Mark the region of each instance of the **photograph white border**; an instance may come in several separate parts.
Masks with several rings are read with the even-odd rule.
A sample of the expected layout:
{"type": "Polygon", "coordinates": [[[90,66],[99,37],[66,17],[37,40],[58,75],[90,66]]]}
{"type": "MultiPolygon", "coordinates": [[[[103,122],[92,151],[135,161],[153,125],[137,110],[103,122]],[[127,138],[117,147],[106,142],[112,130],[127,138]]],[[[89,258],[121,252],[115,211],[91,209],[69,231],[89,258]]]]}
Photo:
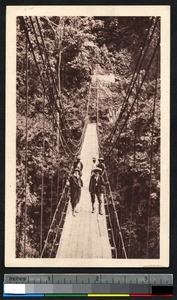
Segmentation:
{"type": "Polygon", "coordinates": [[[163,5],[157,6],[132,5],[124,6],[56,6],[7,6],[6,19],[6,114],[6,141],[5,145],[6,153],[5,197],[5,267],[56,267],[112,267],[116,268],[129,267],[136,267],[157,268],[169,266],[169,239],[170,233],[169,222],[170,208],[169,185],[169,164],[170,158],[169,154],[170,134],[170,40],[170,6],[163,5]],[[161,180],[160,199],[160,259],[74,259],[40,258],[15,258],[16,240],[16,18],[19,16],[125,16],[139,16],[143,17],[150,16],[157,16],[161,17],[161,147],[161,157],[160,176],[161,180]]]}

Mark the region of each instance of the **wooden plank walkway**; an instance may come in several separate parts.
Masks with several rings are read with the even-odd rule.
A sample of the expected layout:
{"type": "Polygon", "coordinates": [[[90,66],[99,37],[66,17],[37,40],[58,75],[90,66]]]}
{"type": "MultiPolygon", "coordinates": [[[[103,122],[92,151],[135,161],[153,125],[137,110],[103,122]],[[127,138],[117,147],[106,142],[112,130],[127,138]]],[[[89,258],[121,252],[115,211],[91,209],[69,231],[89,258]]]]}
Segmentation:
{"type": "Polygon", "coordinates": [[[59,247],[57,253],[56,257],[59,258],[111,258],[111,247],[109,241],[107,229],[104,205],[102,204],[103,215],[98,215],[98,202],[96,198],[95,206],[96,208],[94,213],[91,212],[92,207],[91,204],[90,195],[88,189],[91,171],[92,163],[92,158],[94,157],[98,158],[98,140],[96,128],[96,124],[88,124],[86,130],[85,137],[81,153],[81,159],[84,165],[83,170],[83,176],[82,176],[84,187],[83,185],[80,202],[77,207],[78,212],[75,217],[72,216],[70,203],[69,205],[62,234],[59,247]]]}

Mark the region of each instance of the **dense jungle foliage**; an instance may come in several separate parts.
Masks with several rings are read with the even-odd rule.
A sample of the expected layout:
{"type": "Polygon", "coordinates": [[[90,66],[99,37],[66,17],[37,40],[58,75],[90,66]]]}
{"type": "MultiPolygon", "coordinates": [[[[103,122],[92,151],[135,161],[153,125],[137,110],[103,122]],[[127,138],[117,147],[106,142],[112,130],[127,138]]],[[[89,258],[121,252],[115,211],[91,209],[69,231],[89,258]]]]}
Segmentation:
{"type": "Polygon", "coordinates": [[[104,156],[109,179],[119,217],[128,257],[133,258],[159,258],[160,196],[160,71],[159,64],[160,56],[156,50],[148,71],[147,67],[158,43],[160,32],[160,21],[153,18],[143,17],[42,17],[38,18],[39,25],[36,18],[22,17],[17,19],[17,152],[16,160],[17,168],[16,184],[17,198],[16,235],[16,257],[39,257],[47,235],[55,209],[63,189],[75,155],[79,152],[80,140],[87,117],[87,105],[89,100],[89,122],[95,122],[97,116],[95,100],[98,96],[99,118],[99,128],[102,152],[104,156]],[[110,83],[100,82],[92,84],[92,78],[94,74],[105,75],[114,74],[116,82],[110,83]],[[117,120],[124,104],[133,74],[138,76],[130,94],[126,108],[117,125],[117,120]],[[135,72],[141,53],[145,53],[140,70],[135,72]],[[41,225],[42,225],[42,241],[40,241],[41,225]],[[136,97],[136,103],[131,107],[136,97]],[[27,37],[28,32],[30,43],[27,37]]]}

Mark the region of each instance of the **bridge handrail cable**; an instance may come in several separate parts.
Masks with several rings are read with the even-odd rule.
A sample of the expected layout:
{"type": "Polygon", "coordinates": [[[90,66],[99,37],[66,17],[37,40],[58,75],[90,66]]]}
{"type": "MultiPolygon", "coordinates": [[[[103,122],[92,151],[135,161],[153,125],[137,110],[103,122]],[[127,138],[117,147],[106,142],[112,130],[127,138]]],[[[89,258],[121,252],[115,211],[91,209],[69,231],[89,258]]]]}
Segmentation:
{"type": "MultiPolygon", "coordinates": [[[[127,253],[125,248],[125,244],[124,241],[120,224],[118,214],[116,209],[114,200],[111,188],[109,181],[109,180],[106,169],[105,167],[106,182],[107,180],[109,193],[111,197],[111,202],[113,209],[114,215],[117,225],[119,232],[120,240],[121,238],[122,247],[124,254],[124,255],[127,260],[127,253]]],[[[98,124],[99,120],[99,105],[98,92],[98,88],[97,90],[97,124],[96,128],[97,128],[98,141],[99,151],[102,156],[103,154],[101,148],[101,139],[100,137],[98,124]]],[[[115,245],[115,240],[113,240],[113,241],[115,245]]],[[[115,229],[114,227],[113,230],[115,229]]],[[[116,247],[117,249],[117,244],[116,247]]]]}
{"type": "MultiPolygon", "coordinates": [[[[126,248],[125,250],[125,245],[123,237],[121,228],[120,224],[117,210],[115,204],[114,199],[111,188],[109,181],[109,180],[106,168],[105,167],[105,172],[106,180],[108,184],[108,188],[109,192],[112,205],[115,218],[119,232],[120,237],[122,245],[122,250],[123,248],[124,255],[126,259],[128,258],[127,255],[126,248]]],[[[97,129],[99,145],[99,150],[101,154],[102,156],[103,154],[101,152],[101,142],[99,133],[98,122],[97,125],[97,129]]]]}
{"type": "Polygon", "coordinates": [[[154,26],[151,32],[151,34],[150,31],[152,27],[153,18],[150,22],[146,37],[146,38],[142,48],[141,46],[140,52],[131,81],[128,88],[127,93],[124,99],[124,101],[122,105],[121,110],[114,126],[108,138],[106,143],[109,144],[110,144],[118,127],[118,125],[124,113],[128,103],[128,101],[137,79],[140,72],[140,68],[141,68],[146,55],[152,40],[155,29],[157,25],[158,19],[159,18],[157,18],[154,24],[154,26]],[[146,44],[148,40],[149,39],[149,42],[147,46],[146,45],[146,44]],[[150,37],[149,34],[149,32],[150,33],[150,37]],[[149,38],[148,37],[149,35],[149,38]]]}
{"type": "MultiPolygon", "coordinates": [[[[50,234],[52,233],[52,229],[53,227],[56,228],[55,221],[56,223],[57,213],[59,210],[60,205],[63,198],[67,199],[68,197],[67,181],[69,178],[73,170],[73,167],[71,167],[71,169],[67,177],[67,179],[61,195],[59,200],[55,211],[53,217],[50,227],[48,231],[48,233],[45,240],[43,249],[41,255],[41,257],[43,257],[47,248],[47,244],[51,243],[50,242],[50,234]]],[[[50,253],[50,258],[51,256],[58,236],[58,232],[59,232],[61,221],[62,223],[62,218],[61,218],[56,230],[55,237],[53,241],[52,246],[50,253]]],[[[84,138],[85,133],[87,125],[87,123],[86,121],[82,134],[81,138],[82,144],[81,142],[80,148],[78,152],[79,153],[81,149],[84,138]]],[[[68,201],[66,201],[65,204],[65,209],[68,202],[68,201]]]]}
{"type": "Polygon", "coordinates": [[[124,123],[115,141],[111,147],[106,154],[109,155],[110,155],[111,151],[115,148],[114,147],[119,139],[122,132],[127,123],[131,113],[135,104],[141,89],[143,85],[149,71],[155,56],[159,48],[160,42],[160,40],[158,40],[157,44],[154,50],[151,58],[148,65],[141,83],[137,91],[134,99],[128,112],[124,123]]]}

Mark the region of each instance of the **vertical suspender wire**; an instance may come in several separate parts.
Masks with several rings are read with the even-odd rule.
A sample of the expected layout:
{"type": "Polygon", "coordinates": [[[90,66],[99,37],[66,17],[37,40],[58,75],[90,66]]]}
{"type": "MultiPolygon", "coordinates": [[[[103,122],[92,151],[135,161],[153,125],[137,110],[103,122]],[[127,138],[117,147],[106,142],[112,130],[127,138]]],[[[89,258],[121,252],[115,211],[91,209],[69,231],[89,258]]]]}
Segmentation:
{"type": "MultiPolygon", "coordinates": [[[[56,206],[57,206],[59,199],[59,167],[58,165],[57,172],[57,193],[56,197],[57,195],[56,202],[56,206]]],[[[59,206],[59,208],[60,208],[60,207],[59,206]]]]}
{"type": "MultiPolygon", "coordinates": [[[[98,139],[99,151],[99,155],[101,155],[101,142],[100,138],[98,122],[99,122],[99,111],[98,113],[99,108],[98,101],[99,101],[98,88],[98,83],[96,80],[96,96],[97,100],[96,98],[97,104],[96,102],[97,108],[96,116],[97,124],[97,131],[98,139]]],[[[116,248],[115,251],[115,255],[117,259],[117,234],[116,235],[115,232],[115,228],[116,230],[116,234],[117,232],[117,227],[116,229],[114,215],[112,215],[111,218],[111,224],[113,228],[113,242],[116,248]]],[[[108,176],[106,172],[106,178],[108,181],[108,176]]],[[[102,198],[102,202],[104,203],[104,198],[102,198]]],[[[109,204],[108,202],[108,206],[109,208],[109,204]]],[[[110,213],[110,210],[109,211],[110,213]]]]}
{"type": "MultiPolygon", "coordinates": [[[[42,229],[43,223],[43,190],[44,180],[44,176],[43,171],[44,173],[43,167],[44,169],[44,162],[42,166],[41,177],[42,177],[41,181],[41,212],[40,229],[40,239],[39,237],[40,242],[39,246],[39,250],[40,254],[42,252],[43,234],[43,227],[42,229]]],[[[26,35],[27,41],[28,42],[33,55],[34,60],[39,74],[44,91],[44,94],[45,95],[45,87],[44,83],[41,76],[38,64],[34,53],[32,44],[29,37],[28,30],[27,30],[25,21],[23,17],[21,17],[21,21],[26,35]]],[[[43,135],[44,137],[45,121],[44,115],[45,111],[45,97],[46,96],[44,96],[43,105],[43,135]]],[[[45,141],[43,137],[43,139],[43,162],[44,160],[44,149],[45,141]]]]}
{"type": "MultiPolygon", "coordinates": [[[[126,218],[127,215],[127,206],[125,210],[125,187],[126,183],[125,179],[126,175],[125,177],[126,171],[126,158],[127,144],[126,140],[127,136],[127,126],[126,124],[125,129],[126,134],[125,137],[124,153],[123,158],[124,156],[123,161],[123,176],[122,191],[123,197],[122,195],[123,201],[122,205],[124,205],[125,212],[124,214],[126,218]]],[[[123,220],[122,214],[121,212],[120,225],[121,226],[122,226],[123,220]]],[[[121,250],[120,257],[122,257],[122,247],[121,250]]],[[[122,211],[122,208],[121,209],[122,211]]],[[[120,252],[120,249],[119,250],[120,252]]]]}
{"type": "MultiPolygon", "coordinates": [[[[42,78],[39,68],[34,51],[32,43],[31,43],[25,21],[23,17],[21,17],[21,22],[23,27],[26,34],[27,40],[29,44],[34,60],[39,74],[40,80],[41,78],[41,83],[43,87],[45,96],[46,94],[46,90],[45,85],[42,78]]],[[[41,225],[42,225],[43,221],[43,192],[43,188],[42,188],[41,193],[41,225]]],[[[43,241],[43,230],[42,226],[41,227],[40,230],[40,239],[39,252],[41,248],[42,249],[41,243],[42,245],[43,241]]],[[[42,174],[42,186],[43,187],[44,182],[44,178],[42,174]]],[[[44,105],[45,103],[45,98],[44,100],[44,105]]],[[[42,167],[42,171],[43,173],[43,169],[42,167]]],[[[45,125],[45,124],[46,123],[42,124],[45,125]]],[[[44,146],[43,149],[44,151],[44,146]]],[[[55,118],[54,119],[55,121],[55,118]]],[[[44,120],[45,122],[45,119],[44,120]]]]}
{"type": "MultiPolygon", "coordinates": [[[[51,189],[50,204],[50,224],[51,225],[53,214],[53,208],[54,202],[53,204],[54,191],[53,193],[54,186],[53,171],[53,166],[54,168],[53,161],[54,150],[55,144],[54,139],[54,135],[52,135],[52,158],[51,162],[52,160],[51,166],[52,164],[52,168],[51,172],[52,170],[51,179],[51,189]]],[[[53,133],[55,129],[55,128],[53,120],[53,118],[51,118],[51,127],[53,133]]],[[[50,235],[49,237],[49,244],[50,242],[50,235]]],[[[53,103],[52,105],[52,110],[53,108],[53,103]]],[[[49,225],[49,230],[50,228],[50,227],[49,225]]]]}
{"type": "MultiPolygon", "coordinates": [[[[45,95],[44,93],[43,104],[43,129],[42,127],[43,133],[43,145],[42,156],[43,160],[42,164],[41,179],[41,213],[40,230],[40,254],[41,254],[43,247],[43,225],[44,203],[44,171],[45,153],[45,95]]],[[[38,41],[37,35],[36,33],[32,20],[31,16],[30,19],[30,20],[33,30],[37,43],[38,41]]],[[[45,69],[45,63],[43,59],[42,52],[40,47],[39,45],[39,49],[41,56],[44,67],[45,69]]]]}
{"type": "MultiPolygon", "coordinates": [[[[59,99],[57,103],[57,107],[59,112],[62,112],[63,107],[61,101],[60,102],[61,98],[61,95],[59,95],[58,87],[56,85],[53,74],[50,62],[48,56],[44,40],[43,36],[39,19],[36,17],[35,17],[38,27],[41,39],[43,45],[44,53],[45,54],[48,65],[48,67],[50,71],[50,75],[52,79],[53,85],[59,99]]],[[[59,124],[64,122],[64,124],[67,128],[69,131],[68,123],[66,121],[65,114],[61,113],[63,114],[60,114],[58,118],[59,124]]]]}
{"type": "MultiPolygon", "coordinates": [[[[98,105],[98,97],[99,99],[98,90],[98,80],[96,80],[96,102],[97,100],[96,106],[97,104],[96,113],[96,117],[97,127],[98,125],[99,118],[98,105]]],[[[98,129],[99,131],[99,128],[98,129]]]]}
{"type": "MultiPolygon", "coordinates": [[[[113,220],[115,220],[117,224],[116,229],[118,226],[118,231],[120,236],[122,245],[122,249],[124,253],[124,257],[127,259],[128,258],[127,255],[124,242],[123,237],[121,230],[121,228],[120,224],[119,219],[115,205],[114,199],[111,189],[109,182],[108,177],[106,170],[105,171],[106,180],[108,183],[109,191],[112,204],[112,208],[114,216],[113,220]]],[[[114,224],[113,226],[115,226],[114,224]]]]}
{"type": "MultiPolygon", "coordinates": [[[[115,186],[117,192],[120,189],[118,189],[119,175],[119,167],[120,159],[119,152],[120,154],[119,145],[119,141],[118,139],[117,148],[117,153],[118,163],[117,161],[118,165],[118,169],[115,175],[113,165],[111,162],[111,171],[112,177],[111,175],[112,179],[111,177],[112,181],[111,179],[112,183],[112,186],[115,186]],[[115,184],[114,179],[115,177],[116,182],[115,184]]],[[[116,225],[115,230],[116,234],[116,238],[115,238],[116,240],[117,252],[119,256],[119,250],[118,252],[119,245],[121,242],[121,238],[119,233],[119,229],[116,225]]],[[[116,211],[120,211],[119,210],[117,206],[117,204],[115,204],[116,210],[116,211]]],[[[117,194],[119,193],[115,193],[117,194]]]]}
{"type": "MultiPolygon", "coordinates": [[[[107,200],[106,199],[107,205],[107,210],[109,217],[110,226],[112,238],[112,241],[115,253],[115,258],[119,257],[118,256],[117,251],[116,237],[115,232],[115,226],[114,224],[115,220],[113,212],[113,208],[108,206],[110,201],[109,196],[107,196],[106,194],[107,200]]],[[[98,142],[99,150],[99,154],[102,155],[101,148],[101,141],[100,139],[98,126],[97,126],[98,142]]],[[[108,181],[108,176],[106,172],[106,178],[108,181]]],[[[109,195],[109,191],[108,194],[109,195]]]]}
{"type": "MultiPolygon", "coordinates": [[[[46,76],[49,84],[51,85],[50,76],[52,74],[48,74],[48,70],[45,62],[45,57],[47,60],[47,55],[44,55],[44,58],[43,55],[42,51],[39,41],[34,25],[32,18],[30,16],[30,21],[33,31],[36,41],[38,47],[42,62],[44,69],[46,72],[46,76]]],[[[58,128],[57,130],[59,131],[59,116],[57,116],[57,121],[58,125],[57,128],[58,128]]],[[[52,105],[52,112],[54,115],[53,110],[53,102],[52,105]]],[[[57,102],[58,108],[60,103],[58,103],[57,102]]],[[[59,141],[57,147],[59,148],[59,141]]],[[[42,43],[43,43],[43,40],[41,36],[42,43]]],[[[40,30],[40,35],[41,35],[41,31],[40,30]]],[[[54,95],[53,98],[55,99],[54,95]]],[[[46,49],[44,48],[43,48],[44,50],[46,49]]],[[[59,136],[59,133],[58,134],[59,136]]]]}
{"type": "Polygon", "coordinates": [[[158,18],[155,18],[155,21],[153,25],[153,18],[150,22],[147,35],[143,46],[140,51],[140,55],[137,62],[137,68],[136,66],[135,71],[131,82],[129,86],[128,90],[124,107],[121,108],[120,116],[126,108],[128,103],[128,100],[130,96],[136,81],[138,77],[140,71],[143,64],[144,59],[147,53],[151,42],[158,22],[158,18]],[[150,41],[146,48],[146,44],[148,40],[149,32],[150,34],[149,41],[150,41]],[[151,27],[151,23],[154,27],[153,28],[151,27]],[[151,28],[152,30],[150,33],[151,28]]]}
{"type": "Polygon", "coordinates": [[[26,37],[26,125],[25,123],[26,130],[26,134],[25,132],[26,137],[25,156],[25,204],[24,221],[24,249],[23,253],[24,255],[24,259],[26,256],[26,249],[27,231],[26,229],[27,225],[27,174],[28,168],[27,170],[28,156],[28,42],[26,37]]]}
{"type": "MultiPolygon", "coordinates": [[[[61,182],[61,187],[59,190],[60,176],[60,171],[59,173],[60,168],[58,166],[58,184],[57,182],[58,188],[58,195],[62,189],[63,191],[63,177],[62,175],[61,182]]],[[[60,205],[58,210],[58,214],[57,227],[61,219],[62,215],[62,202],[61,200],[61,205],[60,205]]],[[[59,195],[57,196],[58,198],[59,200],[59,195]]],[[[58,201],[57,202],[58,204],[58,201]]]]}
{"type": "MultiPolygon", "coordinates": [[[[122,225],[122,198],[124,197],[121,197],[121,199],[119,207],[120,215],[119,213],[120,219],[119,217],[120,221],[119,221],[120,223],[120,228],[122,225]]],[[[122,253],[121,242],[120,236],[119,235],[118,250],[119,255],[120,259],[122,257],[122,253]]],[[[120,162],[120,157],[118,153],[118,168],[117,175],[118,173],[117,178],[117,183],[119,183],[119,181],[121,185],[120,177],[119,174],[120,170],[119,166],[120,162]]],[[[121,190],[122,191],[122,195],[123,195],[123,191],[122,184],[120,189],[119,189],[119,185],[117,185],[116,190],[121,190]]],[[[124,168],[121,172],[121,174],[124,174],[125,173],[125,166],[122,167],[124,168]]],[[[119,140],[118,142],[118,152],[119,150],[119,140]]],[[[126,125],[125,131],[126,133],[127,127],[126,125]]],[[[124,166],[125,164],[125,159],[124,161],[124,166]]],[[[122,175],[124,176],[126,175],[122,175]]]]}
{"type": "MultiPolygon", "coordinates": [[[[38,27],[41,39],[43,45],[44,51],[48,65],[48,67],[50,71],[51,74],[50,74],[54,88],[58,96],[58,89],[57,87],[54,79],[52,70],[50,62],[48,57],[46,48],[42,32],[39,19],[37,18],[39,17],[35,17],[38,27]]],[[[60,104],[60,108],[62,108],[61,103],[60,104]]]]}
{"type": "Polygon", "coordinates": [[[116,174],[116,190],[120,189],[119,188],[119,179],[120,175],[119,177],[120,167],[119,169],[120,162],[120,158],[119,151],[120,153],[119,148],[119,140],[118,143],[118,147],[117,160],[118,158],[117,164],[118,168],[116,174]]]}
{"type": "MultiPolygon", "coordinates": [[[[52,137],[52,152],[51,150],[52,155],[51,166],[52,166],[51,175],[51,188],[50,203],[50,224],[51,224],[53,212],[53,155],[54,143],[53,134],[52,137]]],[[[52,123],[52,127],[53,129],[53,125],[52,123]]]]}
{"type": "Polygon", "coordinates": [[[149,61],[147,68],[145,72],[145,74],[139,87],[138,91],[137,91],[133,101],[125,119],[125,121],[117,137],[115,142],[113,144],[109,150],[107,154],[108,155],[110,154],[115,145],[115,144],[120,137],[121,134],[128,120],[137,99],[143,85],[149,71],[157,52],[159,48],[160,43],[160,39],[159,39],[155,47],[152,55],[150,60],[149,61]]]}
{"type": "MultiPolygon", "coordinates": [[[[26,25],[26,23],[24,17],[20,17],[21,23],[25,32],[28,42],[29,46],[29,48],[31,51],[33,58],[35,62],[36,67],[39,75],[40,79],[44,92],[45,95],[47,95],[47,92],[44,81],[43,80],[40,70],[37,60],[36,56],[34,52],[34,48],[32,43],[31,42],[29,34],[29,31],[26,25]]],[[[53,112],[52,110],[53,119],[56,123],[55,117],[53,113],[53,112]]],[[[49,104],[51,108],[51,104],[49,100],[49,104]]]]}
{"type": "Polygon", "coordinates": [[[61,97],[61,61],[62,53],[61,49],[63,37],[63,33],[64,21],[63,17],[60,17],[60,21],[58,22],[60,22],[57,28],[58,38],[58,47],[59,51],[58,56],[58,68],[57,77],[58,89],[59,97],[61,97]]]}
{"type": "Polygon", "coordinates": [[[154,122],[156,105],[157,95],[157,84],[158,80],[159,64],[159,59],[160,55],[159,54],[159,50],[157,53],[156,74],[156,78],[155,87],[154,99],[152,117],[152,121],[151,138],[151,143],[150,160],[150,171],[149,188],[149,195],[148,204],[147,221],[147,228],[146,245],[146,258],[149,258],[149,237],[150,225],[150,221],[151,203],[151,199],[152,181],[152,175],[153,157],[153,152],[154,134],[154,122]]]}
{"type": "Polygon", "coordinates": [[[88,117],[89,108],[90,104],[91,92],[91,82],[89,85],[88,98],[88,100],[86,106],[86,117],[88,117]]]}
{"type": "MultiPolygon", "coordinates": [[[[50,230],[51,221],[52,223],[53,209],[53,175],[52,173],[51,182],[51,190],[50,205],[50,223],[49,228],[50,230]]],[[[50,243],[50,239],[49,237],[49,241],[50,243]]]]}
{"type": "MultiPolygon", "coordinates": [[[[41,58],[44,68],[44,69],[46,72],[46,76],[49,84],[55,86],[55,84],[54,79],[51,84],[50,78],[53,78],[49,72],[48,74],[48,69],[46,64],[47,58],[47,54],[45,52],[45,45],[43,40],[42,37],[41,37],[44,53],[44,57],[43,55],[39,40],[38,36],[37,35],[35,27],[33,22],[32,17],[29,17],[30,21],[33,31],[36,41],[39,51],[41,58]]],[[[40,35],[41,36],[41,31],[39,31],[40,35]]],[[[59,103],[61,102],[57,103],[57,105],[61,104],[59,103]]],[[[57,94],[58,96],[58,92],[57,90],[57,94]]]]}
{"type": "MultiPolygon", "coordinates": [[[[114,233],[116,233],[114,241],[115,241],[116,249],[116,257],[118,256],[117,251],[118,250],[117,243],[118,238],[117,236],[119,234],[122,245],[122,251],[124,252],[124,256],[126,259],[128,258],[127,255],[123,238],[121,230],[121,228],[117,212],[116,206],[115,204],[113,195],[111,190],[110,183],[109,186],[109,192],[111,197],[112,207],[112,217],[111,219],[114,233]],[[116,225],[114,224],[117,223],[116,225]]],[[[101,142],[99,136],[99,129],[96,130],[98,130],[99,150],[101,150],[101,142]]],[[[105,169],[105,177],[107,182],[109,182],[107,171],[105,169]]],[[[98,126],[96,127],[98,128],[98,126]]]]}
{"type": "MultiPolygon", "coordinates": [[[[58,94],[60,100],[61,98],[61,49],[63,34],[63,28],[59,28],[62,30],[59,31],[57,27],[58,35],[59,33],[58,42],[59,53],[58,56],[58,61],[57,78],[57,82],[58,94]]],[[[60,116],[58,111],[56,116],[58,124],[57,133],[56,131],[57,137],[56,139],[57,143],[57,149],[58,155],[59,157],[60,147],[60,116]]],[[[58,192],[59,186],[58,188],[59,182],[59,167],[58,165],[57,174],[57,205],[58,203],[58,192]]],[[[45,45],[41,30],[39,22],[37,18],[36,16],[36,18],[40,32],[41,32],[41,37],[43,44],[45,50],[45,45]]],[[[63,22],[62,17],[60,17],[61,25],[62,26],[63,26],[63,22]]],[[[58,99],[58,104],[57,102],[58,108],[60,104],[58,99]]],[[[49,65],[50,65],[49,59],[48,61],[49,65]]],[[[57,26],[59,27],[59,25],[57,26]]],[[[48,57],[47,58],[48,60],[48,57]]],[[[59,162],[59,159],[58,160],[59,162]]]]}
{"type": "Polygon", "coordinates": [[[151,26],[153,26],[153,19],[151,19],[149,23],[149,27],[147,33],[144,44],[140,51],[140,52],[135,69],[129,86],[128,89],[126,97],[125,97],[123,105],[122,105],[120,113],[115,124],[115,126],[113,130],[107,140],[107,142],[111,142],[115,132],[116,132],[118,123],[120,120],[127,106],[129,98],[135,83],[139,72],[141,68],[143,61],[146,55],[151,42],[152,37],[156,27],[158,20],[157,18],[155,21],[153,29],[151,26]],[[149,41],[150,41],[146,48],[146,42],[147,44],[149,34],[150,34],[149,41]],[[151,28],[152,28],[152,32],[150,33],[151,28]]]}
{"type": "Polygon", "coordinates": [[[137,133],[137,122],[139,109],[138,100],[137,98],[136,115],[135,125],[134,136],[134,145],[133,162],[133,168],[132,185],[132,197],[131,201],[130,218],[130,226],[129,231],[128,254],[130,258],[131,256],[131,242],[132,232],[131,234],[132,229],[133,213],[134,204],[135,190],[135,185],[134,187],[135,181],[135,177],[136,159],[136,151],[137,133]]]}
{"type": "Polygon", "coordinates": [[[43,159],[42,166],[41,178],[42,176],[41,185],[41,214],[40,231],[40,254],[42,253],[43,245],[43,223],[44,207],[44,171],[45,155],[45,95],[44,93],[43,104],[43,123],[42,127],[43,133],[43,144],[42,155],[43,159]]]}

